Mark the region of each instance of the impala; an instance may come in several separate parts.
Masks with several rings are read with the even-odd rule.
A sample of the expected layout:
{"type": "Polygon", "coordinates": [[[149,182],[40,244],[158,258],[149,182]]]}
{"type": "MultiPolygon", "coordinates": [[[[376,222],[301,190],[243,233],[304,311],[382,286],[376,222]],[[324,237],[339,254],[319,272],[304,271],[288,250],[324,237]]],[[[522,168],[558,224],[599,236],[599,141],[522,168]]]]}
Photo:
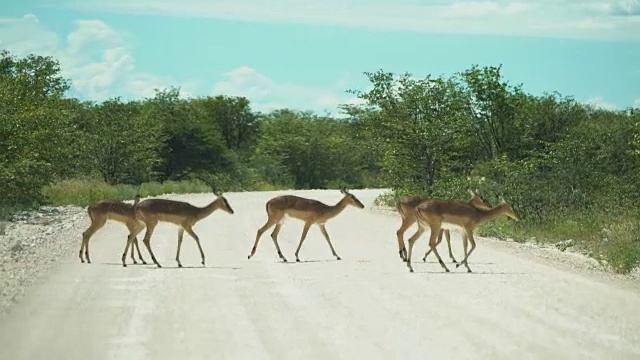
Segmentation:
{"type": "MultiPolygon", "coordinates": [[[[144,229],[144,223],[135,218],[134,210],[134,206],[141,199],[137,194],[132,205],[119,200],[108,199],[95,202],[88,206],[87,210],[91,223],[87,229],[83,232],[83,236],[79,253],[80,260],[84,264],[83,251],[86,258],[87,263],[91,263],[89,255],[89,241],[92,236],[105,225],[108,220],[112,220],[124,224],[128,229],[130,233],[138,233],[144,229]]],[[[134,237],[131,249],[131,258],[134,264],[137,264],[134,253],[134,245],[137,251],[139,259],[143,264],[147,264],[143,258],[140,251],[137,237],[134,237]]]]}
{"type": "MultiPolygon", "coordinates": [[[[399,199],[396,205],[396,208],[402,219],[402,223],[400,227],[397,231],[397,238],[399,249],[399,254],[402,260],[406,262],[407,256],[407,252],[403,238],[404,233],[416,222],[416,217],[415,210],[418,205],[428,200],[428,198],[410,195],[399,199]]],[[[476,207],[487,209],[491,208],[491,205],[482,197],[477,189],[474,191],[470,189],[468,191],[472,197],[468,203],[476,207]]],[[[437,245],[439,245],[442,240],[443,232],[446,237],[448,247],[449,255],[453,262],[457,264],[457,262],[452,253],[450,239],[450,230],[442,229],[439,235],[437,245]]],[[[431,251],[432,250],[428,250],[423,259],[424,262],[431,251]]]]}
{"type": "MultiPolygon", "coordinates": [[[[234,211],[225,197],[214,189],[214,193],[217,197],[210,203],[203,207],[194,206],[186,202],[166,199],[147,199],[140,202],[135,206],[136,217],[143,222],[147,229],[143,241],[148,251],[157,267],[161,267],[152,250],[150,244],[151,235],[159,222],[165,222],[174,224],[179,226],[177,250],[175,259],[179,267],[183,267],[180,261],[180,251],[185,230],[195,240],[200,252],[202,265],[205,266],[205,255],[201,246],[198,235],[194,232],[193,227],[197,222],[207,217],[216,210],[220,209],[230,214],[234,214],[234,211]]],[[[126,267],[125,259],[128,248],[134,237],[143,229],[138,229],[130,233],[128,239],[122,258],[122,265],[126,267]]]]}
{"type": "Polygon", "coordinates": [[[501,215],[505,215],[514,220],[518,221],[519,219],[512,207],[502,196],[498,205],[489,209],[483,209],[475,207],[468,203],[446,200],[429,200],[422,203],[416,207],[416,216],[419,227],[418,231],[408,240],[409,248],[407,259],[407,265],[411,273],[413,271],[411,264],[412,249],[415,242],[425,230],[426,226],[431,230],[429,245],[430,249],[436,256],[440,265],[441,265],[447,273],[449,270],[442,260],[436,248],[438,235],[442,229],[453,229],[458,228],[463,230],[466,237],[471,244],[471,248],[467,254],[465,241],[465,257],[461,262],[456,264],[456,268],[464,264],[468,272],[472,272],[467,263],[470,254],[474,251],[476,246],[473,232],[478,225],[485,223],[494,219],[501,215]]]}
{"type": "Polygon", "coordinates": [[[277,238],[286,217],[289,216],[304,221],[304,225],[300,241],[295,253],[296,261],[300,263],[299,254],[300,250],[310,227],[315,224],[319,227],[328,244],[333,255],[338,260],[342,260],[335,250],[325,227],[326,222],[340,214],[349,205],[362,209],[364,206],[356,197],[345,189],[340,189],[341,192],[344,196],[336,205],[328,205],[316,200],[290,195],[277,196],[266,203],[267,221],[257,232],[255,242],[248,258],[249,260],[255,253],[259,240],[263,233],[274,225],[276,226],[271,235],[279,257],[285,262],[287,262],[278,244],[277,238]]]}

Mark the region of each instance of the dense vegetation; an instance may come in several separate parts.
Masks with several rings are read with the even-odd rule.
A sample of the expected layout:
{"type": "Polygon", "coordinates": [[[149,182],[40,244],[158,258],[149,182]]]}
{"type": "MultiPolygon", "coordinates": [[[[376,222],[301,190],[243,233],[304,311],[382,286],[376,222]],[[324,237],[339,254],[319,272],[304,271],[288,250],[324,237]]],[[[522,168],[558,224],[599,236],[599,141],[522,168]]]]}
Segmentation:
{"type": "Polygon", "coordinates": [[[467,200],[466,188],[477,188],[493,203],[500,194],[512,202],[522,221],[498,220],[481,228],[481,233],[523,241],[533,239],[546,242],[571,239],[616,271],[625,273],[640,264],[639,182],[640,178],[640,109],[614,111],[599,109],[553,92],[539,96],[526,93],[521,85],[512,85],[501,76],[501,67],[472,67],[454,75],[416,79],[409,74],[398,75],[380,71],[367,74],[373,88],[367,92],[353,92],[367,104],[341,108],[347,116],[339,119],[285,108],[265,114],[252,111],[248,99],[222,95],[184,99],[177,88],[158,90],[154,97],[131,101],[113,98],[100,103],[79,101],[66,95],[69,87],[55,58],[32,55],[20,59],[5,51],[0,54],[0,210],[5,213],[46,203],[84,205],[103,197],[131,198],[136,191],[144,196],[170,192],[208,191],[209,187],[197,178],[207,179],[226,191],[288,188],[389,187],[394,190],[378,199],[381,204],[392,204],[397,196],[408,193],[467,200]]]}

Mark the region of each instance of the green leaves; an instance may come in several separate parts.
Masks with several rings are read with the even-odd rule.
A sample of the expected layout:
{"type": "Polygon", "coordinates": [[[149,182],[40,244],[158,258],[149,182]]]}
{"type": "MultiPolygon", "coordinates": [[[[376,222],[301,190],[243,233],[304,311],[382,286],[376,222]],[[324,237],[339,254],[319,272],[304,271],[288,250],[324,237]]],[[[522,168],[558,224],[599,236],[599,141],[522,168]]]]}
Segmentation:
{"type": "Polygon", "coordinates": [[[163,137],[162,129],[160,125],[143,106],[141,102],[124,102],[117,98],[104,101],[98,105],[90,105],[90,117],[83,125],[85,132],[87,161],[91,162],[92,166],[100,175],[104,181],[112,185],[120,183],[137,183],[154,179],[155,169],[161,160],[159,153],[163,137]]]}

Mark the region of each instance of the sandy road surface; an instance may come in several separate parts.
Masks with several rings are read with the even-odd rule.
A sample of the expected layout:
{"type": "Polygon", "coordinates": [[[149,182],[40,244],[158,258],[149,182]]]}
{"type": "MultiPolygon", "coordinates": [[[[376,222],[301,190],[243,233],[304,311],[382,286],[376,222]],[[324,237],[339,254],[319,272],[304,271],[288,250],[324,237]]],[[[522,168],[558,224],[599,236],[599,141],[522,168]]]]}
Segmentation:
{"type": "MultiPolygon", "coordinates": [[[[386,359],[399,358],[514,359],[640,359],[640,294],[639,287],[548,264],[493,241],[481,239],[470,264],[476,273],[469,274],[450,265],[452,272],[446,275],[432,257],[425,264],[419,259],[426,248],[426,237],[417,242],[414,257],[416,273],[411,274],[397,256],[395,236],[399,218],[369,210],[377,190],[354,191],[368,209],[350,208],[326,225],[342,261],[334,260],[317,226],[312,228],[301,252],[302,263],[283,263],[278,260],[272,241],[266,232],[253,259],[246,260],[257,229],[265,220],[264,202],[276,193],[231,193],[226,196],[236,211],[235,215],[218,212],[195,226],[207,255],[207,267],[200,267],[196,244],[186,236],[182,254],[183,270],[175,267],[176,227],[161,224],[154,233],[153,247],[164,268],[140,265],[123,268],[118,264],[127,230],[119,224],[108,225],[91,240],[92,265],[81,264],[73,253],[29,290],[23,299],[0,319],[0,359],[386,359]]],[[[289,219],[281,231],[280,245],[291,262],[303,223],[289,219]]],[[[333,203],[341,198],[339,191],[294,192],[333,203]]],[[[210,199],[207,195],[173,196],[201,205],[210,199]]],[[[457,235],[453,237],[455,254],[461,257],[461,241],[457,235]]]]}

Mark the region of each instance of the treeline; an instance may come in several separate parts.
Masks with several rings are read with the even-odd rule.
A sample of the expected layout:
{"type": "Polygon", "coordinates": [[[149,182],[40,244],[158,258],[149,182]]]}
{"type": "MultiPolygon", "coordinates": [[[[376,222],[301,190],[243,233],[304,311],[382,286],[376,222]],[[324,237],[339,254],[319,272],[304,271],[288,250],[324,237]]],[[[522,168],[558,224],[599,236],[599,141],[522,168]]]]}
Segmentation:
{"type": "Polygon", "coordinates": [[[375,162],[357,142],[353,123],[305,112],[284,109],[265,114],[253,111],[247,98],[221,95],[188,99],[181,98],[178,88],[157,91],[155,97],[129,101],[114,97],[100,103],[69,98],[66,94],[70,87],[55,58],[32,55],[19,59],[5,51],[0,56],[0,180],[0,198],[5,208],[45,203],[42,187],[69,179],[84,178],[98,179],[111,185],[188,180],[198,178],[208,180],[224,191],[281,188],[315,188],[380,186],[376,179],[378,168],[375,162]]]}
{"type": "Polygon", "coordinates": [[[367,74],[373,88],[366,92],[353,92],[367,104],[341,107],[347,117],[339,119],[307,112],[283,109],[264,114],[252,110],[248,99],[221,95],[184,99],[176,88],[157,91],[154,97],[131,101],[113,98],[100,103],[80,101],[67,96],[69,86],[55,58],[32,55],[19,59],[4,51],[0,55],[0,209],[47,203],[45,188],[74,179],[90,179],[111,185],[173,182],[205,177],[225,191],[286,188],[389,187],[394,190],[379,200],[391,204],[397,196],[408,193],[463,200],[467,198],[466,188],[478,188],[492,202],[502,195],[512,202],[522,221],[518,224],[501,220],[481,228],[484,234],[543,241],[575,239],[596,257],[606,259],[616,270],[625,271],[640,263],[639,189],[640,173],[640,109],[604,110],[552,92],[537,97],[503,79],[500,67],[473,67],[450,76],[414,78],[409,74],[398,75],[381,71],[367,74]]]}
{"type": "Polygon", "coordinates": [[[380,200],[391,204],[398,195],[413,193],[442,198],[463,199],[468,197],[465,188],[477,188],[490,199],[497,200],[501,194],[513,204],[522,221],[517,223],[504,220],[491,223],[481,229],[484,234],[527,240],[534,239],[545,242],[571,239],[578,240],[578,245],[598,259],[605,260],[615,271],[626,272],[640,264],[640,109],[604,110],[552,92],[538,96],[526,93],[521,85],[512,85],[501,76],[501,67],[473,67],[452,76],[415,79],[409,74],[397,75],[381,71],[367,74],[373,86],[369,92],[355,92],[367,102],[367,106],[346,107],[358,129],[356,133],[361,142],[378,161],[384,183],[394,189],[394,193],[380,200]]]}

